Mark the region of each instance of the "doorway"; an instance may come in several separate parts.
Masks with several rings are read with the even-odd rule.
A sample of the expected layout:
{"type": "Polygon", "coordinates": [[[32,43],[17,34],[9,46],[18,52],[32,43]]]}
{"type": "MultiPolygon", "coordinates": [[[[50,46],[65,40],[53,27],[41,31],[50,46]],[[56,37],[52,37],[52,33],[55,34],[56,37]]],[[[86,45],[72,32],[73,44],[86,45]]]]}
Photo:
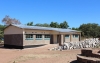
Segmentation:
{"type": "Polygon", "coordinates": [[[51,35],[50,38],[50,44],[53,44],[53,35],[51,35]]]}

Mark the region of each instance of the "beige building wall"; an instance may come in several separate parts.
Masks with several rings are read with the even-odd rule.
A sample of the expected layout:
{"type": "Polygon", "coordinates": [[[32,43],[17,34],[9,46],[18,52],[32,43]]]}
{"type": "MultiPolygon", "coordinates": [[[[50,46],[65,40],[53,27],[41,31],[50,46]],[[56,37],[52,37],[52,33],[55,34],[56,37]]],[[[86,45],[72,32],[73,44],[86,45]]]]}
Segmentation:
{"type": "Polygon", "coordinates": [[[13,26],[10,26],[4,30],[4,34],[23,34],[23,29],[13,26]]]}
{"type": "MultiPolygon", "coordinates": [[[[23,46],[27,46],[27,45],[41,45],[41,44],[50,44],[50,40],[44,40],[44,37],[42,38],[42,40],[36,40],[36,38],[35,37],[36,35],[33,35],[33,40],[27,40],[25,39],[25,36],[23,38],[24,38],[23,40],[23,46]]],[[[43,36],[45,36],[43,35],[43,36]]]]}
{"type": "Polygon", "coordinates": [[[63,37],[65,38],[65,42],[74,42],[79,41],[79,37],[81,37],[79,35],[81,34],[76,34],[79,36],[77,37],[73,37],[73,34],[66,34],[63,36],[68,35],[69,35],[69,38],[63,37]]]}
{"type": "Polygon", "coordinates": [[[44,37],[45,34],[50,34],[50,31],[40,30],[24,30],[23,41],[23,46],[30,45],[35,45],[46,44],[50,44],[50,40],[45,40],[44,37]],[[26,39],[25,34],[33,34],[33,40],[26,40],[25,37],[26,39]],[[42,34],[42,40],[36,40],[36,34],[42,34]]]}
{"type": "Polygon", "coordinates": [[[57,34],[54,34],[53,37],[53,43],[57,43],[57,34]]]}
{"type": "Polygon", "coordinates": [[[73,37],[73,33],[71,36],[71,42],[75,42],[79,41],[79,34],[78,37],[73,37]]]}
{"type": "Polygon", "coordinates": [[[59,32],[55,31],[51,31],[51,34],[61,34],[59,32]]]}
{"type": "Polygon", "coordinates": [[[25,29],[24,32],[26,34],[51,34],[51,31],[45,30],[37,30],[25,29]]]}
{"type": "Polygon", "coordinates": [[[70,42],[70,38],[71,38],[70,34],[66,34],[70,36],[66,38],[64,34],[65,42],[70,42]]]}

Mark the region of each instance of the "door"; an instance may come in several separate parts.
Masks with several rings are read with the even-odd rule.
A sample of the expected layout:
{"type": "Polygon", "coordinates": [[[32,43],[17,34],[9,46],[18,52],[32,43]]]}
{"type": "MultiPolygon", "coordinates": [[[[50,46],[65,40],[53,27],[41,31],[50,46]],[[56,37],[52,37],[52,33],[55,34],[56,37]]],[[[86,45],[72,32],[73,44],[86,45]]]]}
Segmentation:
{"type": "Polygon", "coordinates": [[[53,35],[51,35],[50,38],[50,44],[53,44],[53,35]]]}
{"type": "Polygon", "coordinates": [[[57,44],[58,42],[60,46],[61,44],[61,35],[57,35],[57,44]]]}
{"type": "Polygon", "coordinates": [[[59,35],[57,35],[57,43],[59,43],[59,35]]]}

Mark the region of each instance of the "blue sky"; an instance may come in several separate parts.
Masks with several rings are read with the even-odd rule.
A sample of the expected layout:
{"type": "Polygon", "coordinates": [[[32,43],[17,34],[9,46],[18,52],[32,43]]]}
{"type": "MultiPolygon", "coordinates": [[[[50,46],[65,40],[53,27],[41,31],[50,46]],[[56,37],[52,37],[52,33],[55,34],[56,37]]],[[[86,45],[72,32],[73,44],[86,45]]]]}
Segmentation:
{"type": "Polygon", "coordinates": [[[33,24],[40,23],[48,23],[48,24],[52,21],[60,23],[66,20],[68,23],[70,27],[79,27],[81,24],[86,23],[96,23],[100,24],[100,0],[0,0],[0,24],[2,24],[1,20],[2,22],[2,19],[6,16],[4,15],[8,15],[12,18],[15,18],[21,21],[22,24],[25,24],[32,21],[35,23],[33,24]]]}

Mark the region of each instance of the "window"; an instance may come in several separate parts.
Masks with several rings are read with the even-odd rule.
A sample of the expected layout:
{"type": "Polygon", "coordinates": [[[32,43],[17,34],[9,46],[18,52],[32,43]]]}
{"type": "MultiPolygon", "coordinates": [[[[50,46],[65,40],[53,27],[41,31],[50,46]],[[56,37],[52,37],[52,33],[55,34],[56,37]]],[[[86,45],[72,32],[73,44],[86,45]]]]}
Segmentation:
{"type": "Polygon", "coordinates": [[[45,35],[44,38],[46,40],[50,40],[50,35],[45,35]]]}
{"type": "Polygon", "coordinates": [[[33,40],[33,34],[26,34],[26,40],[33,40]]]}
{"type": "Polygon", "coordinates": [[[74,38],[78,38],[78,35],[76,34],[73,35],[74,38]]]}
{"type": "Polygon", "coordinates": [[[43,35],[40,34],[36,35],[36,40],[42,40],[42,36],[43,35]]]}
{"type": "Polygon", "coordinates": [[[65,38],[69,38],[69,35],[65,35],[65,38]]]}

